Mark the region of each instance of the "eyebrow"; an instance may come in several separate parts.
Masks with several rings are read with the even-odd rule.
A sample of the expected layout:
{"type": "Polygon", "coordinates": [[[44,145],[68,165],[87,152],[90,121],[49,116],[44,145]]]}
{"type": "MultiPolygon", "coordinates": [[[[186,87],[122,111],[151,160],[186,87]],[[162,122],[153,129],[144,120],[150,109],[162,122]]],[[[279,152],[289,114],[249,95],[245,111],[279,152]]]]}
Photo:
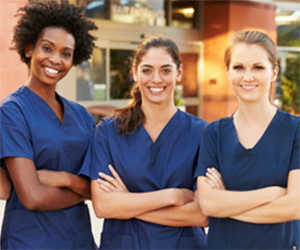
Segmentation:
{"type": "MultiPolygon", "coordinates": [[[[144,67],[148,67],[153,68],[153,66],[152,65],[144,64],[140,66],[144,67]]],[[[163,68],[164,67],[172,67],[173,69],[173,65],[169,64],[164,65],[160,66],[163,68]]]]}
{"type": "MultiPolygon", "coordinates": [[[[54,46],[56,45],[51,41],[47,39],[46,39],[41,40],[44,41],[48,42],[54,46]]],[[[71,47],[68,47],[68,46],[63,49],[69,49],[73,51],[75,50],[71,47]]]]}

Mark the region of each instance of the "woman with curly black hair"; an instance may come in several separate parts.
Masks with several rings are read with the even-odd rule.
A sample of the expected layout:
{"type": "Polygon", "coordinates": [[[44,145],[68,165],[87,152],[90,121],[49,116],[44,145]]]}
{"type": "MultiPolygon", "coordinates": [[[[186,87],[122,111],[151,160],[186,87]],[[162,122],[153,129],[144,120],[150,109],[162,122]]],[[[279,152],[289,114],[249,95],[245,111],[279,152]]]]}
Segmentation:
{"type": "Polygon", "coordinates": [[[29,77],[24,85],[0,102],[1,130],[1,167],[7,168],[12,182],[12,189],[10,197],[7,202],[4,216],[1,239],[1,249],[94,249],[95,245],[91,230],[89,211],[83,200],[90,198],[90,186],[88,181],[77,175],[90,145],[95,125],[93,119],[83,107],[62,97],[56,93],[56,84],[68,73],[72,66],[76,65],[89,58],[95,46],[94,42],[95,38],[88,32],[98,29],[94,23],[84,18],[84,8],[70,4],[66,1],[45,1],[29,3],[17,13],[20,18],[14,30],[13,47],[19,54],[22,60],[29,67],[29,77]]]}

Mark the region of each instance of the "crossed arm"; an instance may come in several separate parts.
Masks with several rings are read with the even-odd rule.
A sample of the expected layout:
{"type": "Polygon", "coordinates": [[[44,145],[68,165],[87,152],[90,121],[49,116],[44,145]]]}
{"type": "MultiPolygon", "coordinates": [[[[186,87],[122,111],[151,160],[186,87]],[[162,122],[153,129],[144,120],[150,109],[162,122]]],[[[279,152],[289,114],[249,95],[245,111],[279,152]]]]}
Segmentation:
{"type": "Polygon", "coordinates": [[[88,182],[77,176],[69,173],[63,172],[44,170],[37,171],[33,161],[29,159],[20,157],[9,157],[4,159],[11,179],[20,201],[24,207],[30,210],[49,211],[66,208],[74,205],[90,197],[90,186],[88,182]]]}
{"type": "Polygon", "coordinates": [[[10,197],[11,191],[11,181],[9,175],[7,171],[8,170],[4,168],[0,168],[0,199],[2,200],[6,200],[10,197]]]}
{"type": "Polygon", "coordinates": [[[226,217],[230,217],[241,221],[253,223],[278,223],[300,219],[300,185],[299,181],[300,177],[300,170],[291,170],[288,177],[288,185],[286,189],[281,187],[274,186],[250,191],[228,191],[226,189],[221,176],[217,170],[209,168],[207,177],[198,177],[197,183],[198,183],[200,205],[206,215],[214,217],[218,217],[222,218],[226,217]]]}
{"type": "Polygon", "coordinates": [[[198,203],[194,198],[194,194],[191,190],[175,188],[164,189],[151,192],[135,193],[129,192],[121,179],[113,167],[109,166],[110,170],[114,177],[111,177],[102,173],[99,175],[105,180],[92,180],[92,199],[95,212],[97,217],[104,218],[127,219],[135,217],[142,220],[168,226],[207,226],[208,222],[207,217],[203,215],[198,203]]]}

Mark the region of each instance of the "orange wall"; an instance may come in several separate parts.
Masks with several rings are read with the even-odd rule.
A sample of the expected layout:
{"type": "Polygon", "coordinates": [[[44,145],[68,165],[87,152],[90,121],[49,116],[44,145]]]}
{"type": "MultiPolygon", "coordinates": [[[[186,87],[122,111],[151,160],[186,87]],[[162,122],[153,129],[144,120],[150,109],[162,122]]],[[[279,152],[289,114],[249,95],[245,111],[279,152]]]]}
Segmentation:
{"type": "Polygon", "coordinates": [[[225,67],[223,61],[223,57],[224,51],[233,33],[239,30],[252,29],[259,29],[269,34],[274,41],[278,40],[276,36],[277,33],[275,20],[276,12],[276,7],[272,5],[246,1],[219,1],[209,0],[204,3],[203,35],[204,51],[204,73],[202,87],[203,102],[202,105],[202,118],[210,122],[217,119],[231,115],[237,109],[237,101],[227,78],[225,67]],[[211,80],[215,80],[216,84],[211,84],[211,80]]]}
{"type": "Polygon", "coordinates": [[[16,23],[17,19],[15,16],[17,10],[28,2],[28,0],[0,0],[0,30],[1,32],[0,49],[0,100],[18,88],[26,82],[28,72],[27,67],[24,63],[21,63],[18,54],[14,51],[8,49],[11,47],[11,42],[13,35],[13,28],[16,23]]]}

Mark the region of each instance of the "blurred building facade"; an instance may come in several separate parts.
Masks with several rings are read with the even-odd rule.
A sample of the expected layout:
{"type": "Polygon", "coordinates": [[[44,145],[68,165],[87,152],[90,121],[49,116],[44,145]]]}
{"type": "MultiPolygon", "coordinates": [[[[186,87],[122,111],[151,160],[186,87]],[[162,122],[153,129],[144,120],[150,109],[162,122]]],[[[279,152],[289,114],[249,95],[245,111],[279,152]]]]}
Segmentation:
{"type": "MultiPolygon", "coordinates": [[[[184,101],[186,111],[209,121],[231,115],[237,107],[237,101],[226,76],[226,72],[223,62],[223,56],[226,45],[234,32],[246,29],[257,29],[268,33],[275,42],[279,39],[278,28],[281,23],[283,28],[286,23],[296,23],[295,31],[290,33],[299,39],[299,16],[296,12],[300,5],[297,1],[283,1],[269,0],[255,1],[245,0],[241,1],[231,0],[218,1],[214,0],[197,1],[155,0],[113,0],[109,1],[75,0],[69,0],[76,4],[86,4],[86,16],[93,19],[100,29],[94,33],[97,37],[97,46],[90,61],[72,69],[66,78],[60,82],[57,89],[60,94],[87,107],[102,106],[123,106],[129,102],[128,94],[133,82],[130,72],[132,54],[142,39],[150,34],[164,34],[175,40],[179,47],[184,69],[184,76],[177,88],[177,93],[184,101]]],[[[0,56],[1,60],[0,77],[0,100],[25,83],[28,73],[26,66],[21,63],[16,52],[9,49],[16,18],[14,16],[18,8],[26,4],[29,0],[0,0],[0,15],[1,35],[0,56]]],[[[297,44],[285,45],[278,48],[280,56],[281,67],[285,70],[290,70],[286,62],[291,58],[297,61],[300,52],[297,44]]],[[[278,104],[283,104],[281,97],[284,91],[281,85],[286,84],[282,80],[274,91],[278,104]]],[[[299,80],[299,76],[292,76],[299,80]]]]}

